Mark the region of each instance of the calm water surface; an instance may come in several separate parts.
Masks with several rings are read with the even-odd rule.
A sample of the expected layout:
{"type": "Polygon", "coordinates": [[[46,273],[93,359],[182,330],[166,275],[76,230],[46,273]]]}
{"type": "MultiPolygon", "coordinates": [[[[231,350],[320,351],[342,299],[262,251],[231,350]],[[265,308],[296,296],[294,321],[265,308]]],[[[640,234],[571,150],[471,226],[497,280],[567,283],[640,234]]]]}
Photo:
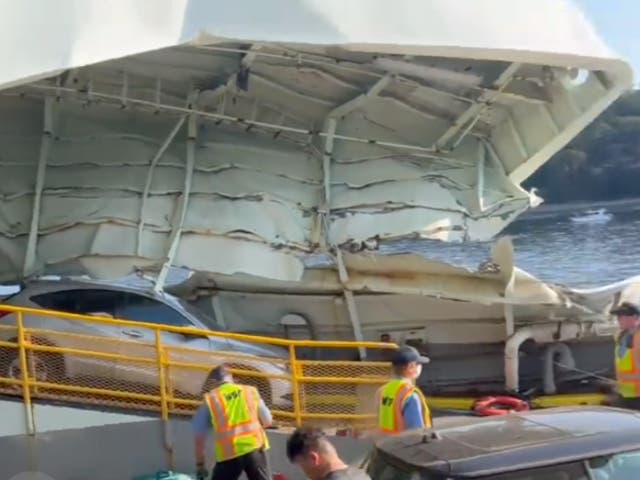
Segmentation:
{"type": "MultiPolygon", "coordinates": [[[[614,217],[607,224],[574,224],[568,217],[574,212],[567,212],[517,220],[502,233],[511,235],[514,244],[516,265],[541,279],[576,287],[600,285],[617,281],[640,274],[640,209],[612,211],[614,217]]],[[[404,241],[385,245],[382,251],[389,252],[411,251],[474,269],[484,260],[490,257],[490,242],[478,242],[452,245],[428,241],[404,241]]]]}

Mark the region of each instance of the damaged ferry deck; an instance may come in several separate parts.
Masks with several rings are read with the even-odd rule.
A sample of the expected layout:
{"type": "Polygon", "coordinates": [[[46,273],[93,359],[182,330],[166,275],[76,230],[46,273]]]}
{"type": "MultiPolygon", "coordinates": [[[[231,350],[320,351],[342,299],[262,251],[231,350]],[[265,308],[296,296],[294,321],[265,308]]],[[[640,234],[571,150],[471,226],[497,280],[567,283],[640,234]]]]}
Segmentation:
{"type": "MultiPolygon", "coordinates": [[[[0,183],[0,279],[9,284],[49,274],[115,280],[139,271],[156,276],[152,287],[161,292],[172,266],[208,273],[222,290],[233,290],[207,301],[220,329],[278,334],[283,316],[315,308],[312,294],[323,296],[321,309],[308,315],[320,338],[376,339],[382,331],[413,332],[449,357],[455,344],[501,344],[519,328],[537,325],[529,337],[541,342],[588,337],[605,318],[603,304],[593,312],[566,301],[569,296],[513,267],[509,246],[493,260],[501,267],[473,273],[420,258],[375,255],[380,242],[393,239],[488,240],[541,199],[520,184],[632,85],[631,67],[610,52],[571,2],[539,1],[535,12],[519,7],[488,7],[466,1],[464,16],[451,1],[404,2],[405,9],[382,2],[308,1],[284,2],[279,13],[258,2],[240,1],[223,8],[201,1],[165,2],[148,24],[132,16],[125,2],[112,8],[92,1],[81,22],[70,3],[55,8],[70,21],[69,35],[59,35],[57,23],[40,30],[7,26],[1,33],[0,49],[14,54],[0,74],[0,172],[7,181],[0,183]],[[335,270],[305,271],[304,257],[328,252],[335,260],[335,270]],[[35,45],[29,35],[38,39],[38,48],[16,60],[14,45],[35,45]],[[125,18],[128,22],[102,22],[103,18],[125,18]],[[249,11],[254,20],[239,24],[249,11]]],[[[486,366],[492,377],[502,375],[502,358],[486,366]]],[[[478,375],[468,370],[461,382],[478,375]]]]}
{"type": "MultiPolygon", "coordinates": [[[[537,346],[560,341],[570,342],[575,362],[584,368],[609,346],[607,305],[638,290],[634,280],[586,292],[543,283],[515,267],[509,240],[498,241],[490,261],[474,272],[411,255],[380,256],[378,246],[389,239],[426,239],[454,242],[492,239],[521,214],[542,201],[520,185],[632,85],[631,67],[605,47],[581,12],[568,0],[526,2],[458,0],[293,0],[213,2],[204,0],[86,1],[7,2],[0,23],[0,235],[0,282],[14,285],[47,275],[118,281],[138,273],[153,280],[140,286],[191,298],[211,319],[211,328],[284,335],[284,328],[317,338],[376,339],[382,331],[424,347],[434,359],[423,380],[428,391],[455,392],[474,382],[519,390],[533,376],[546,378],[545,390],[554,390],[553,375],[543,375],[537,362],[519,361],[521,351],[538,354],[537,346]],[[331,256],[333,264],[324,268],[305,268],[305,259],[318,253],[331,256]],[[168,277],[177,268],[198,272],[178,285],[168,277]]],[[[55,348],[30,343],[18,321],[18,342],[4,342],[20,353],[20,379],[3,379],[24,396],[0,399],[5,424],[0,436],[0,471],[16,479],[37,471],[37,478],[132,478],[153,472],[164,464],[185,472],[194,470],[191,431],[185,418],[170,417],[168,404],[181,399],[164,389],[160,326],[156,330],[157,374],[162,415],[142,416],[132,400],[126,413],[29,401],[43,383],[30,378],[26,350],[55,348]]],[[[283,458],[285,434],[271,431],[273,468],[292,480],[302,475],[283,458]]],[[[370,447],[362,440],[336,438],[342,457],[357,464],[370,447]]],[[[88,386],[57,385],[63,392],[106,389],[105,382],[88,386]]],[[[548,359],[564,358],[559,347],[545,351],[548,359]]],[[[298,425],[302,417],[292,389],[298,425]]],[[[370,351],[348,353],[363,359],[370,351]]]]}

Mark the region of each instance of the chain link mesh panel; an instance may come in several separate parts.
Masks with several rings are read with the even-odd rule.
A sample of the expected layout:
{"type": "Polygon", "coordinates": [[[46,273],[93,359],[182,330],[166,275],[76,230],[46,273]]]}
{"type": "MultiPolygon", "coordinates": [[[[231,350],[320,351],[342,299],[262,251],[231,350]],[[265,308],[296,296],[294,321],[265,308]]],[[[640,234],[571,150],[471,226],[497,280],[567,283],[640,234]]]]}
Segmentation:
{"type": "Polygon", "coordinates": [[[390,365],[384,362],[330,361],[313,361],[306,360],[297,362],[299,392],[304,423],[324,427],[369,429],[374,427],[376,410],[375,399],[376,391],[389,379],[390,365]]]}
{"type": "Polygon", "coordinates": [[[17,340],[18,334],[15,318],[9,317],[4,317],[4,324],[0,324],[0,393],[14,394],[18,393],[21,394],[21,387],[15,383],[19,378],[17,369],[19,369],[19,353],[17,340]]]}
{"type": "Polygon", "coordinates": [[[140,354],[134,342],[122,340],[120,338],[37,329],[27,329],[30,345],[27,349],[28,356],[33,359],[34,365],[41,365],[40,369],[29,368],[29,376],[38,383],[32,387],[32,397],[52,399],[137,410],[159,410],[158,369],[154,356],[147,358],[140,354]]]}
{"type": "MultiPolygon", "coordinates": [[[[91,319],[69,319],[58,323],[49,311],[35,322],[33,310],[23,320],[26,365],[29,381],[29,391],[33,399],[49,399],[121,409],[163,412],[172,415],[191,415],[202,402],[204,396],[214,385],[209,373],[217,366],[223,364],[229,369],[238,383],[255,386],[272,413],[277,426],[293,426],[298,422],[333,428],[365,428],[373,422],[373,400],[375,392],[388,378],[389,365],[381,362],[298,360],[290,358],[287,346],[270,356],[251,355],[240,351],[250,345],[250,337],[244,344],[216,337],[214,332],[204,331],[181,333],[144,324],[129,324],[91,319]],[[300,411],[295,411],[297,397],[300,411]],[[48,328],[34,328],[45,324],[48,328]]],[[[19,332],[14,313],[8,321],[6,315],[0,324],[0,393],[22,396],[22,365],[18,340],[19,332]]]]}

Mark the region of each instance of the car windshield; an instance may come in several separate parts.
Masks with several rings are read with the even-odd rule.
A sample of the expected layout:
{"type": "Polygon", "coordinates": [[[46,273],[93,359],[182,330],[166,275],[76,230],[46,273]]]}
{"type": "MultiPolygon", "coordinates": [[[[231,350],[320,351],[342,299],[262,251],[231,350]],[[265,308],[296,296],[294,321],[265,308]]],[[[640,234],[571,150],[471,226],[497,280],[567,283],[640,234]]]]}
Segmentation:
{"type": "MultiPolygon", "coordinates": [[[[505,473],[479,477],[473,477],[483,480],[619,480],[640,480],[640,451],[636,450],[603,457],[593,458],[588,460],[561,464],[539,468],[521,470],[505,473]]],[[[371,478],[377,480],[457,480],[464,477],[450,476],[445,474],[429,473],[407,465],[392,463],[383,455],[374,454],[368,466],[368,472],[371,478]]]]}
{"type": "Polygon", "coordinates": [[[177,301],[181,308],[185,311],[191,316],[195,318],[201,322],[205,328],[213,330],[219,330],[220,327],[214,318],[207,314],[204,310],[200,309],[186,301],[179,299],[177,301]]]}

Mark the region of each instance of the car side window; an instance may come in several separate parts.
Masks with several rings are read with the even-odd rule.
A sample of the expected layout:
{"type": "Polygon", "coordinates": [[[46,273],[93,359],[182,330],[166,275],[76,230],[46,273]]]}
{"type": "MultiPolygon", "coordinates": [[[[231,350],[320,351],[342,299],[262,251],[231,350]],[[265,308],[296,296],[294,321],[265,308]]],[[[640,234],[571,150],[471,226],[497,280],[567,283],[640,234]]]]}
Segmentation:
{"type": "Polygon", "coordinates": [[[103,314],[115,316],[115,306],[122,301],[123,292],[99,289],[70,289],[30,296],[30,300],[44,308],[79,314],[103,314]]]}
{"type": "Polygon", "coordinates": [[[179,327],[192,326],[188,319],[178,311],[167,305],[157,300],[144,296],[131,293],[126,293],[124,297],[124,301],[117,306],[117,316],[122,319],[141,322],[179,327]]]}
{"type": "Polygon", "coordinates": [[[596,480],[635,480],[640,478],[640,451],[631,451],[617,454],[609,457],[604,457],[590,459],[589,466],[592,476],[596,480]]]}
{"type": "Polygon", "coordinates": [[[397,465],[387,462],[384,457],[375,450],[371,454],[366,467],[366,471],[370,478],[378,480],[443,480],[444,477],[421,473],[416,469],[404,464],[403,468],[397,465]]]}

